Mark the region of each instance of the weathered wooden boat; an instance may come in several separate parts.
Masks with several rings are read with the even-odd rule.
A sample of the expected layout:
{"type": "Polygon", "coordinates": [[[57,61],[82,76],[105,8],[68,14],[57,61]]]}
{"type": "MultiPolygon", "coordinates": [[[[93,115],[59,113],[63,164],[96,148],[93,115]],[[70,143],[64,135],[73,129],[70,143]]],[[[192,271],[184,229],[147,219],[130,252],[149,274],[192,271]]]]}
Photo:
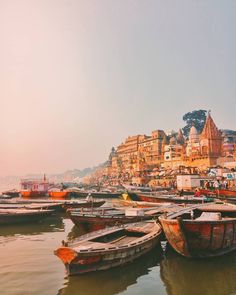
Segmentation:
{"type": "Polygon", "coordinates": [[[211,198],[207,197],[202,197],[186,196],[182,196],[182,197],[175,195],[164,195],[166,196],[160,195],[141,194],[137,194],[137,196],[140,202],[141,201],[147,202],[160,203],[169,202],[179,204],[183,203],[190,204],[198,204],[211,202],[215,201],[211,198]]]}
{"type": "Polygon", "coordinates": [[[29,223],[41,220],[42,219],[51,215],[53,211],[51,210],[39,210],[19,209],[0,209],[0,225],[4,225],[18,223],[22,223],[29,222],[29,223]]]}
{"type": "Polygon", "coordinates": [[[215,190],[215,193],[217,197],[222,197],[229,198],[227,197],[232,198],[236,198],[236,192],[235,190],[227,189],[218,189],[220,190],[215,190]]]}
{"type": "Polygon", "coordinates": [[[109,199],[118,198],[122,195],[121,194],[120,192],[99,192],[83,191],[75,191],[77,192],[73,192],[72,196],[74,197],[72,198],[86,198],[88,195],[89,194],[94,198],[98,198],[109,199]]]}
{"type": "MultiPolygon", "coordinates": [[[[79,289],[80,294],[108,295],[115,294],[119,294],[125,292],[129,286],[136,284],[140,277],[144,276],[151,272],[153,267],[160,264],[160,262],[162,259],[162,250],[159,244],[158,246],[152,249],[151,251],[135,260],[131,263],[127,264],[124,266],[115,268],[110,271],[102,271],[94,273],[91,275],[85,275],[77,276],[76,278],[72,276],[67,278],[68,283],[58,292],[61,294],[77,294],[79,289]]],[[[219,295],[218,293],[213,295],[219,295]]]]}
{"type": "Polygon", "coordinates": [[[33,200],[30,200],[13,199],[9,200],[1,200],[0,203],[0,208],[3,209],[18,209],[22,208],[29,209],[40,209],[51,210],[59,212],[64,212],[65,211],[62,206],[63,206],[63,203],[59,202],[51,202],[43,201],[37,202],[33,200]]]}
{"type": "Polygon", "coordinates": [[[109,228],[82,236],[72,243],[68,244],[64,242],[64,246],[60,247],[53,253],[58,256],[66,266],[67,272],[70,275],[80,274],[95,271],[108,269],[125,264],[134,260],[148,252],[156,246],[160,241],[160,237],[162,232],[161,227],[159,224],[153,221],[148,221],[144,222],[141,222],[134,224],[125,225],[121,227],[117,226],[113,228],[109,228]]]}
{"type": "Polygon", "coordinates": [[[126,191],[128,192],[124,192],[121,196],[122,199],[128,201],[138,201],[150,202],[152,201],[148,200],[149,195],[151,199],[153,196],[157,197],[161,196],[162,197],[166,196],[167,197],[173,196],[177,196],[176,192],[172,193],[168,191],[164,191],[150,192],[132,191],[126,191]],[[141,200],[141,196],[142,198],[144,200],[141,200]],[[147,200],[149,201],[146,201],[147,200]]]}
{"type": "Polygon", "coordinates": [[[108,226],[113,226],[123,224],[136,222],[152,218],[144,215],[144,211],[142,215],[135,214],[131,215],[125,213],[125,210],[121,210],[110,207],[107,208],[101,208],[94,210],[89,209],[87,210],[68,210],[67,213],[69,217],[76,226],[81,227],[88,231],[93,231],[102,229],[108,226]]]}
{"type": "Polygon", "coordinates": [[[96,200],[90,201],[83,200],[79,201],[73,201],[65,202],[62,206],[66,212],[68,209],[83,208],[95,208],[100,207],[105,204],[105,200],[96,200]]]}
{"type": "Polygon", "coordinates": [[[168,203],[163,203],[149,202],[140,201],[124,200],[113,200],[112,203],[114,207],[118,206],[118,207],[122,206],[129,207],[138,208],[142,208],[159,207],[161,205],[169,205],[174,203],[166,202],[168,203]]]}
{"type": "Polygon", "coordinates": [[[1,195],[0,196],[0,202],[3,200],[8,200],[14,198],[8,195],[3,195],[5,194],[1,195]]]}
{"type": "Polygon", "coordinates": [[[64,199],[69,198],[71,193],[69,192],[71,191],[62,190],[64,191],[57,190],[59,191],[50,191],[48,192],[49,196],[50,197],[54,199],[64,199]]]}
{"type": "Polygon", "coordinates": [[[203,188],[199,188],[198,191],[200,195],[205,196],[215,197],[215,193],[214,190],[207,189],[203,188]]]}
{"type": "Polygon", "coordinates": [[[68,200],[59,200],[39,199],[13,199],[9,200],[1,200],[0,203],[0,207],[6,208],[10,208],[25,207],[31,209],[49,209],[61,212],[65,212],[67,209],[71,208],[92,207],[97,207],[101,206],[106,202],[103,200],[94,200],[91,202],[89,202],[85,200],[76,201],[68,200]]]}
{"type": "Polygon", "coordinates": [[[9,204],[11,203],[5,204],[7,203],[3,204],[0,203],[0,209],[28,209],[33,210],[31,209],[38,210],[52,210],[53,212],[60,211],[60,212],[63,211],[62,206],[61,204],[54,204],[44,203],[36,204],[38,203],[20,204],[9,204]]]}
{"type": "Polygon", "coordinates": [[[166,215],[161,215],[159,219],[163,228],[166,237],[170,245],[180,254],[187,257],[208,257],[219,256],[232,251],[236,249],[236,206],[224,204],[203,204],[205,205],[194,206],[190,206],[187,208],[179,210],[177,213],[170,213],[166,215]]]}
{"type": "Polygon", "coordinates": [[[10,197],[13,198],[19,197],[20,193],[18,190],[14,189],[10,190],[9,190],[2,192],[2,194],[10,197]]]}
{"type": "Polygon", "coordinates": [[[222,188],[217,190],[201,189],[203,188],[199,189],[199,192],[203,195],[207,196],[211,196],[219,198],[236,198],[236,191],[231,189],[222,189],[222,188]]]}
{"type": "Polygon", "coordinates": [[[152,219],[156,219],[165,212],[175,212],[181,208],[179,205],[175,205],[171,204],[172,205],[159,205],[158,207],[150,208],[121,208],[107,207],[103,207],[96,209],[69,210],[66,212],[75,225],[82,228],[86,231],[93,231],[105,228],[105,227],[129,223],[139,222],[140,221],[152,219]]]}

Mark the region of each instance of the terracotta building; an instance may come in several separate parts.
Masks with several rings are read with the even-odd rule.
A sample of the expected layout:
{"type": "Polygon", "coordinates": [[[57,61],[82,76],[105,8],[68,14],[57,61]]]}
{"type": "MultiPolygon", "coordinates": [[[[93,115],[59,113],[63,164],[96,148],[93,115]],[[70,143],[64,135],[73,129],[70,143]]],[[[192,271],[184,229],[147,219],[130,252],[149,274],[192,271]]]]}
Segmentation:
{"type": "Polygon", "coordinates": [[[142,139],[139,143],[138,150],[139,151],[138,155],[139,169],[142,170],[144,169],[149,170],[154,168],[158,166],[162,161],[162,143],[165,136],[165,132],[162,130],[155,130],[154,132],[153,130],[151,136],[147,136],[142,139]]]}
{"type": "Polygon", "coordinates": [[[220,159],[226,155],[226,152],[230,153],[230,157],[235,157],[236,133],[222,133],[215,124],[209,112],[203,129],[200,135],[193,125],[190,130],[189,138],[185,139],[181,130],[177,133],[167,136],[163,130],[156,130],[152,132],[150,136],[142,135],[131,136],[126,139],[125,142],[118,146],[116,150],[113,150],[109,158],[107,169],[108,176],[122,179],[132,181],[132,178],[142,177],[154,169],[159,169],[160,167],[169,168],[177,168],[181,166],[190,167],[197,167],[200,169],[204,169],[216,165],[220,159]]]}

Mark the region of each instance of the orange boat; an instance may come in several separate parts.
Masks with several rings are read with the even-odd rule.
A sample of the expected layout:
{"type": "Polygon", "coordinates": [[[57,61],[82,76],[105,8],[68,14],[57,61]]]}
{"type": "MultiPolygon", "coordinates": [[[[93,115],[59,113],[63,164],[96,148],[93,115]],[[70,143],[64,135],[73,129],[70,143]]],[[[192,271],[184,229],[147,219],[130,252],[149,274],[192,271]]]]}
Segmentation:
{"type": "Polygon", "coordinates": [[[48,189],[50,184],[45,175],[44,175],[43,179],[22,179],[20,185],[21,185],[20,196],[26,198],[34,198],[43,197],[47,196],[48,189]]]}
{"type": "Polygon", "coordinates": [[[219,256],[236,250],[236,206],[223,204],[206,204],[208,205],[191,206],[187,208],[180,210],[176,213],[172,213],[160,216],[159,218],[166,237],[169,243],[175,251],[186,257],[210,257],[219,256]]]}
{"type": "Polygon", "coordinates": [[[156,247],[160,243],[162,231],[160,224],[153,221],[143,221],[145,222],[134,223],[122,226],[110,227],[100,231],[96,231],[79,237],[73,242],[63,242],[63,245],[54,251],[54,254],[60,258],[65,265],[68,275],[76,275],[95,271],[106,270],[115,267],[124,265],[131,262],[147,253],[156,247]]]}
{"type": "Polygon", "coordinates": [[[44,191],[40,192],[42,191],[33,191],[27,190],[24,190],[20,191],[20,193],[21,197],[26,198],[36,198],[45,197],[47,194],[48,193],[44,191]]]}
{"type": "Polygon", "coordinates": [[[49,191],[48,193],[51,198],[58,199],[64,199],[69,197],[70,196],[70,192],[68,191],[49,191]]]}

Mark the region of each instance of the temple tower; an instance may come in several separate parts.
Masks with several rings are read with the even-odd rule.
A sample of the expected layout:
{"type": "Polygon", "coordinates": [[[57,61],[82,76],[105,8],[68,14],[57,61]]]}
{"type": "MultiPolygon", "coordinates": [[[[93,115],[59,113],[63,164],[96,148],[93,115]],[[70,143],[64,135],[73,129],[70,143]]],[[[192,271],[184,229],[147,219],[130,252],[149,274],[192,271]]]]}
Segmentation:
{"type": "Polygon", "coordinates": [[[181,129],[180,128],[177,136],[177,140],[178,144],[184,145],[185,143],[185,138],[184,137],[181,129]]]}
{"type": "Polygon", "coordinates": [[[197,129],[196,130],[195,126],[192,126],[190,130],[189,137],[187,145],[186,152],[188,157],[195,156],[199,154],[200,147],[199,146],[199,135],[197,129]]]}
{"type": "Polygon", "coordinates": [[[200,139],[201,152],[202,156],[206,156],[216,158],[221,156],[222,146],[222,137],[221,133],[216,126],[211,116],[210,112],[209,112],[206,120],[205,125],[201,134],[200,139]]]}

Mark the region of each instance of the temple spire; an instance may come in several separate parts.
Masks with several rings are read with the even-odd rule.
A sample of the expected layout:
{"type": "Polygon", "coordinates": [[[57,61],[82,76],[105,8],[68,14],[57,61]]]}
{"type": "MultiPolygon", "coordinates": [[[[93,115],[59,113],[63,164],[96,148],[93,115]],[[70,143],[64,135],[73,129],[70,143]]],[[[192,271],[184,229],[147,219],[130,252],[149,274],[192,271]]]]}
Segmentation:
{"type": "Polygon", "coordinates": [[[208,114],[204,127],[202,131],[201,136],[202,139],[206,138],[211,139],[209,138],[215,139],[219,139],[217,138],[221,137],[221,133],[220,132],[216,126],[211,116],[211,112],[209,109],[208,114]]]}

